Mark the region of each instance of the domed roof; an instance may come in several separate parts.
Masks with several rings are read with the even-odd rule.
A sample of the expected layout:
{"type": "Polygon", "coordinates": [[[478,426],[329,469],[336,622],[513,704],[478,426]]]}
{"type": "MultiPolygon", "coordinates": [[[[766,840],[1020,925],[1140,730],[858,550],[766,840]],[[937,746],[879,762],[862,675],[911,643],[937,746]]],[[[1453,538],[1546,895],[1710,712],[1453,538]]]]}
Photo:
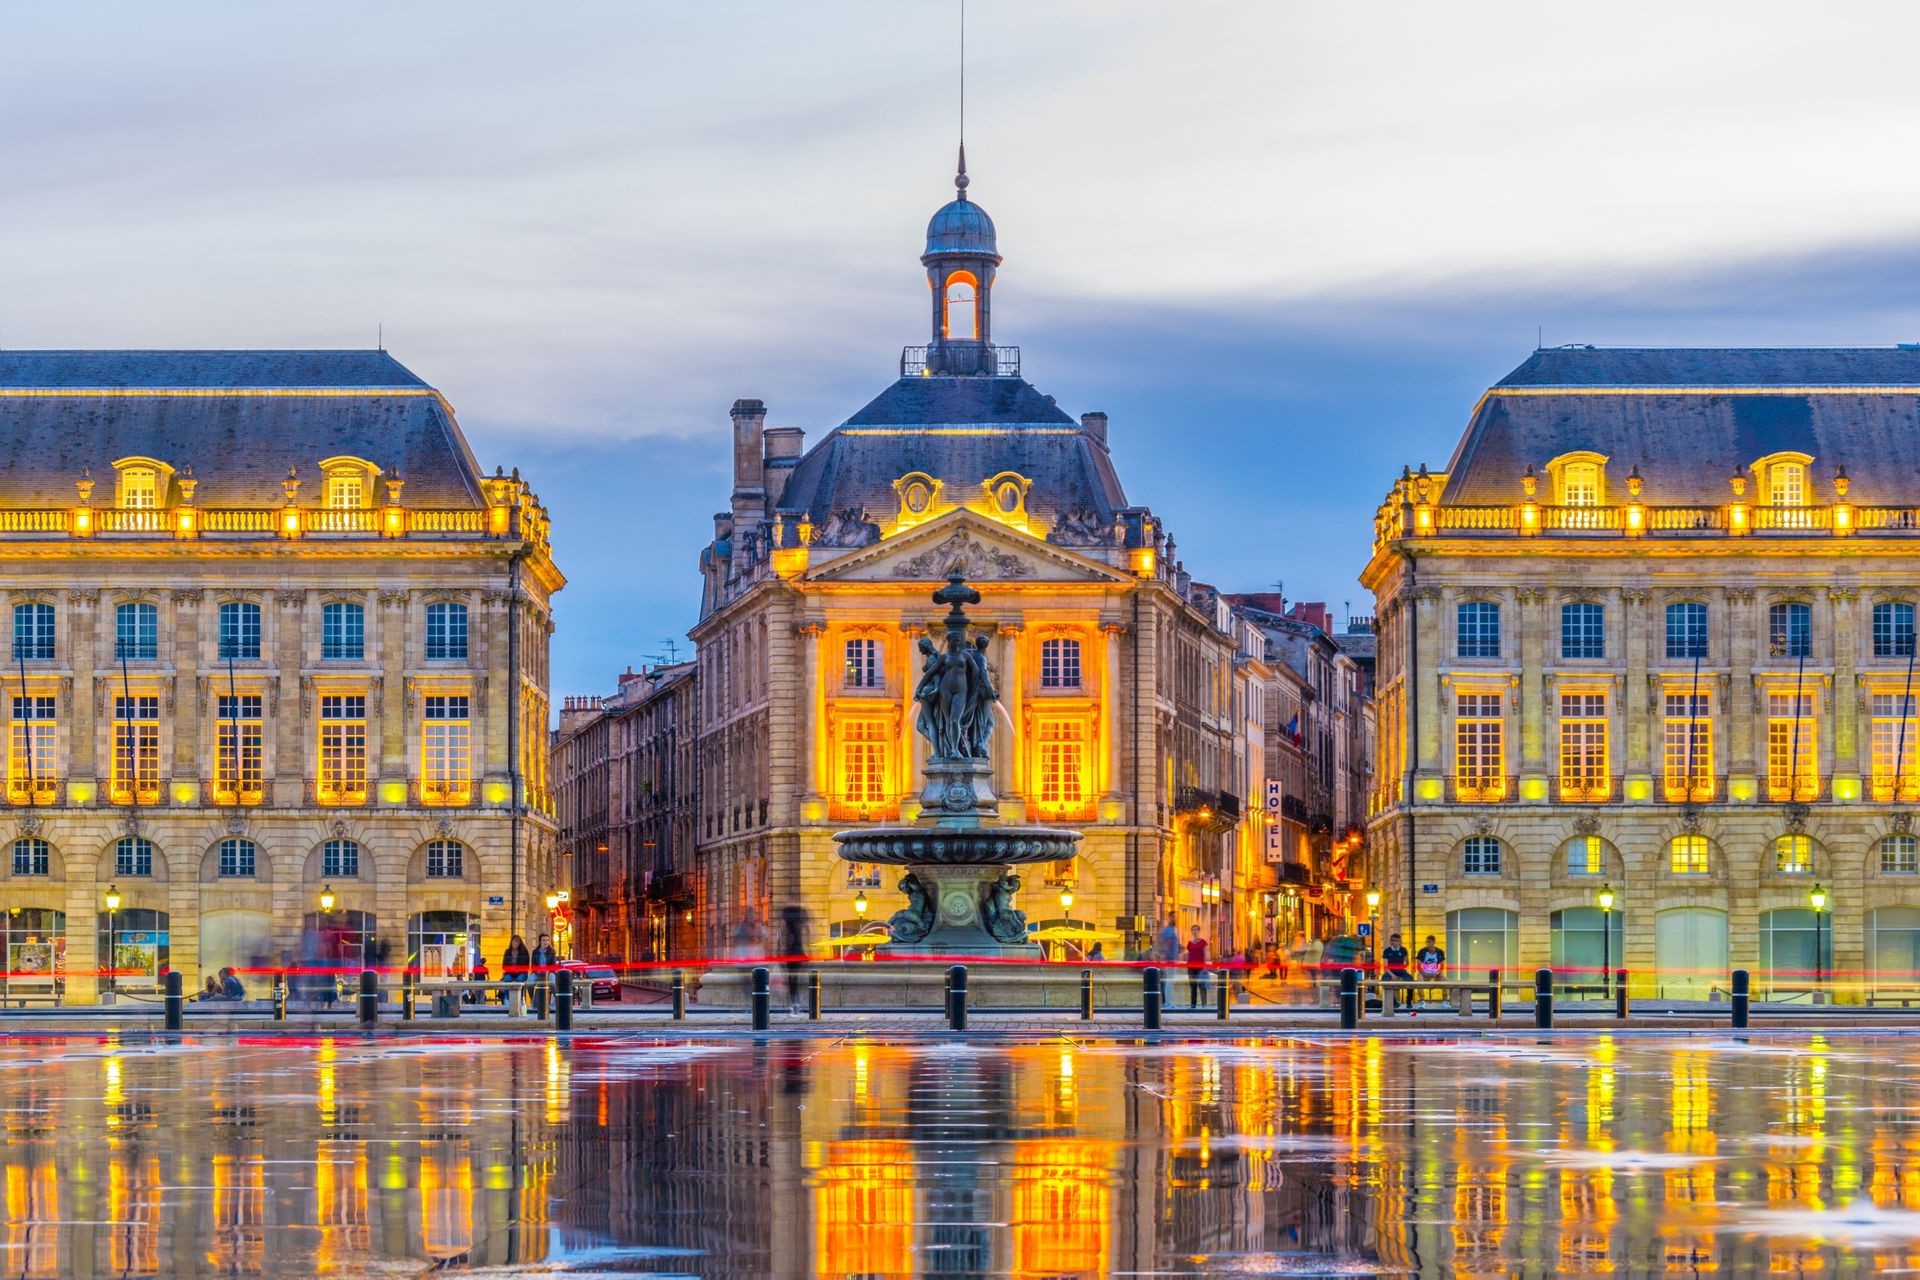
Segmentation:
{"type": "Polygon", "coordinates": [[[925,255],[955,253],[997,256],[996,234],[993,222],[984,209],[961,192],[956,198],[936,211],[928,225],[925,255]]]}

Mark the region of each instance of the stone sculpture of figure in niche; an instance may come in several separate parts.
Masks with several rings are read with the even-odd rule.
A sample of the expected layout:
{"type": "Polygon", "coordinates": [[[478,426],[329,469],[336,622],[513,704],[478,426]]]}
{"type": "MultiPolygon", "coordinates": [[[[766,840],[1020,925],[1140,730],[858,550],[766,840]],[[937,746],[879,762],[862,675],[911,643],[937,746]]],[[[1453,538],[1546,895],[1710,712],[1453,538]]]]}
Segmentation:
{"type": "Polygon", "coordinates": [[[889,919],[888,928],[893,941],[901,943],[914,943],[923,940],[931,931],[936,921],[936,910],[923,882],[914,873],[908,872],[899,883],[898,888],[908,899],[908,908],[894,913],[889,919]]]}
{"type": "Polygon", "coordinates": [[[1009,873],[1001,876],[984,887],[981,897],[981,921],[988,934],[1001,943],[1019,943],[1027,941],[1025,914],[1012,906],[1013,897],[1022,884],[1019,877],[1009,873]]]}

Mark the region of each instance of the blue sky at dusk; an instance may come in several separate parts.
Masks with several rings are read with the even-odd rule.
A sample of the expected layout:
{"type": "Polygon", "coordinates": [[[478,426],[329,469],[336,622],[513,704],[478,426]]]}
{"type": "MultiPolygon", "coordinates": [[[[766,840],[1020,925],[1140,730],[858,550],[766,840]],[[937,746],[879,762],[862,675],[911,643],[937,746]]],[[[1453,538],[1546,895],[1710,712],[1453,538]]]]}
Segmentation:
{"type": "MultiPolygon", "coordinates": [[[[573,583],[558,601],[554,693],[606,691],[618,669],[662,655],[695,619],[695,558],[728,494],[727,406],[746,395],[815,439],[887,385],[902,345],[924,341],[927,306],[918,255],[927,216],[949,196],[957,118],[953,0],[717,4],[41,5],[12,12],[0,67],[0,347],[371,346],[381,326],[391,352],[449,396],[484,465],[519,465],[554,512],[557,556],[573,583]]],[[[973,195],[995,217],[1006,261],[995,289],[995,339],[1023,347],[1027,377],[1072,413],[1104,409],[1128,498],[1162,514],[1196,578],[1372,611],[1357,586],[1376,502],[1402,463],[1443,465],[1478,393],[1544,342],[1614,345],[1848,345],[1920,340],[1920,167],[1911,163],[1920,9],[1896,5],[1322,5],[971,0],[967,130],[973,195]]]]}

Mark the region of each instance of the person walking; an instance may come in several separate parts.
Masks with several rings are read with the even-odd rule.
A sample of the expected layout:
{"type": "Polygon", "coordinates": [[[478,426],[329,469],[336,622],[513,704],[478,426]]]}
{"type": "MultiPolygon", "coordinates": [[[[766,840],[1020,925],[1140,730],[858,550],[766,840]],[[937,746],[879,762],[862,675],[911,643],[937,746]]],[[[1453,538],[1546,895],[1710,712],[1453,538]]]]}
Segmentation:
{"type": "Polygon", "coordinates": [[[1196,925],[1191,928],[1190,938],[1184,947],[1189,977],[1190,1008],[1201,1008],[1206,1003],[1208,990],[1208,977],[1206,966],[1208,943],[1201,933],[1200,927],[1196,925]]]}
{"type": "MultiPolygon", "coordinates": [[[[1438,946],[1434,935],[1428,935],[1423,946],[1415,955],[1414,959],[1419,978],[1424,981],[1441,981],[1446,961],[1446,952],[1438,946]]],[[[1423,1003],[1433,992],[1423,990],[1421,994],[1423,1003]]]]}
{"type": "Polygon", "coordinates": [[[1181,958],[1183,951],[1176,919],[1170,915],[1160,932],[1154,958],[1162,963],[1161,984],[1163,1006],[1171,1003],[1171,969],[1181,958]]]}
{"type": "MultiPolygon", "coordinates": [[[[1382,975],[1386,981],[1411,983],[1413,979],[1409,966],[1409,953],[1399,933],[1390,934],[1388,944],[1381,951],[1382,975]]],[[[1395,1007],[1405,1007],[1412,1011],[1414,1003],[1414,991],[1410,985],[1394,991],[1393,998],[1395,1007]]]]}
{"type": "Polygon", "coordinates": [[[789,905],[783,909],[782,925],[779,950],[785,972],[789,1014],[799,1012],[800,984],[805,973],[807,957],[807,912],[799,905],[789,905]]]}

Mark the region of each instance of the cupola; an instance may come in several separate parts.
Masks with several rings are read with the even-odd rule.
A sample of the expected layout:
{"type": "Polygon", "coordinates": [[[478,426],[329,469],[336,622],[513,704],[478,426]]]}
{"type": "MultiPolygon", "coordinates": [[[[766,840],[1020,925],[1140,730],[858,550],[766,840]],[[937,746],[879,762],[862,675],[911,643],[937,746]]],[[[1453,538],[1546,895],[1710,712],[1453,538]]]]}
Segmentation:
{"type": "Polygon", "coordinates": [[[990,297],[995,271],[1003,260],[998,253],[995,228],[987,212],[969,198],[964,147],[962,143],[955,182],[955,198],[935,212],[928,226],[926,250],[921,259],[926,269],[932,296],[932,331],[927,360],[928,373],[948,375],[994,373],[990,341],[990,297]]]}

